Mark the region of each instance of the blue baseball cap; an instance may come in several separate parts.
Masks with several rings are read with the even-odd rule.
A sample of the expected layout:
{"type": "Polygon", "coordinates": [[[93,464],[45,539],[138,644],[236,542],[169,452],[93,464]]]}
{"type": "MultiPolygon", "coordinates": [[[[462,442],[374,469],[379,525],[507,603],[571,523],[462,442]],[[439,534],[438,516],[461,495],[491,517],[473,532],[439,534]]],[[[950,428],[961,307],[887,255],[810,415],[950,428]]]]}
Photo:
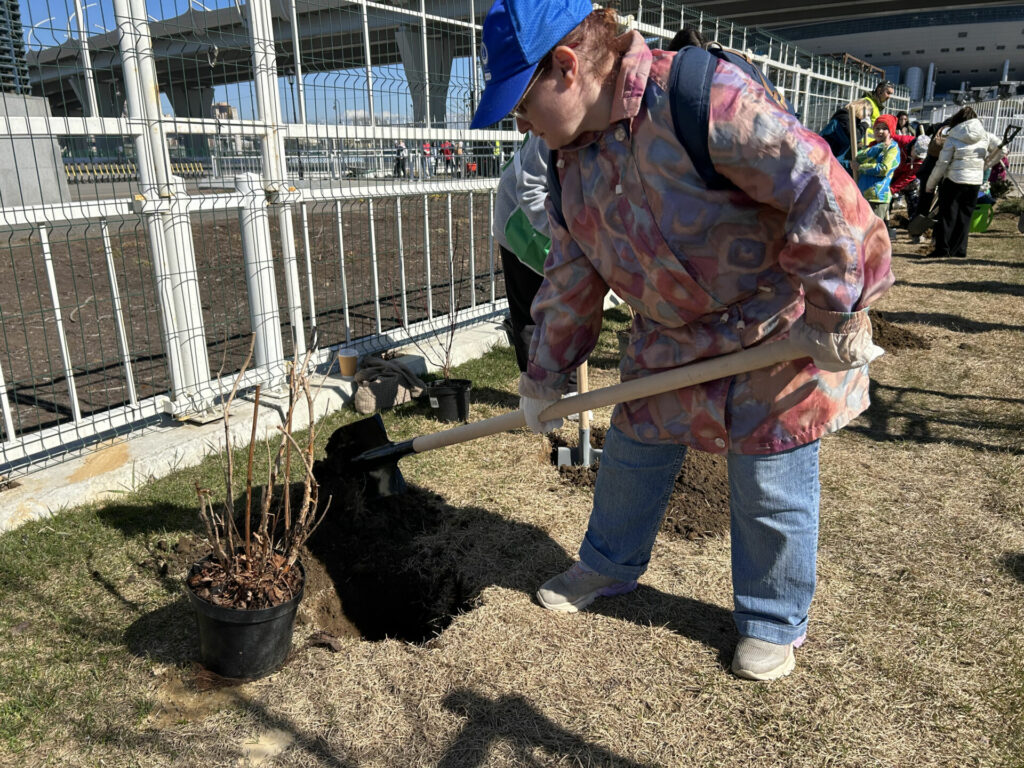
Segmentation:
{"type": "Polygon", "coordinates": [[[484,76],[485,88],[470,126],[475,129],[488,126],[502,119],[515,107],[525,91],[541,59],[592,12],[592,0],[495,0],[484,22],[480,55],[484,76]]]}

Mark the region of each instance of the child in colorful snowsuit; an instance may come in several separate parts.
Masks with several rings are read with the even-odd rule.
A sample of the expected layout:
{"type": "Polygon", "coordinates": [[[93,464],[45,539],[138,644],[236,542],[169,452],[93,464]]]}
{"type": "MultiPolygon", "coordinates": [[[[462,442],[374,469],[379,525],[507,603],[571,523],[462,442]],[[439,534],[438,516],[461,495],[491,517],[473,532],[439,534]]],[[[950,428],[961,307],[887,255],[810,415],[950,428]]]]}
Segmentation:
{"type": "Polygon", "coordinates": [[[900,162],[900,152],[899,147],[892,137],[897,119],[891,115],[882,115],[875,122],[873,127],[876,138],[874,143],[857,154],[857,182],[859,188],[877,216],[885,222],[888,217],[888,211],[892,196],[890,186],[891,180],[900,162]]]}

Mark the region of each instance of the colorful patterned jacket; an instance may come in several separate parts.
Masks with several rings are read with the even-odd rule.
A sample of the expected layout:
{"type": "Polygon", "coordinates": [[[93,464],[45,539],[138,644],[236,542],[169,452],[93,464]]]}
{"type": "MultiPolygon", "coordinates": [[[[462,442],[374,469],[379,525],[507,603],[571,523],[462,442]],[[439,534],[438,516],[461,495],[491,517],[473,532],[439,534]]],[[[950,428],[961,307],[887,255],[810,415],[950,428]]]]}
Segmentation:
{"type": "MultiPolygon", "coordinates": [[[[519,381],[522,395],[548,398],[565,392],[568,376],[592,351],[601,328],[603,298],[610,287],[636,311],[629,347],[619,367],[624,381],[784,337],[806,308],[808,322],[832,332],[843,332],[868,321],[862,310],[892,284],[890,244],[885,226],[873,213],[846,172],[834,160],[826,143],[772,103],[763,90],[730,64],[719,61],[710,94],[709,149],[716,169],[736,184],[738,190],[710,191],[702,182],[676,137],[665,87],[673,54],[650,51],[639,34],[633,31],[622,63],[610,127],[584,136],[557,153],[562,190],[561,211],[548,201],[553,243],[545,267],[545,277],[531,310],[537,325],[526,375],[519,381]]],[[[766,454],[802,445],[846,424],[869,404],[866,369],[826,374],[804,359],[616,406],[612,421],[634,439],[650,443],[680,443],[713,453],[766,454]]]]}
{"type": "Polygon", "coordinates": [[[892,196],[890,186],[894,174],[900,162],[900,148],[894,139],[885,145],[875,144],[857,153],[858,173],[858,185],[867,201],[877,203],[889,202],[892,196]]]}

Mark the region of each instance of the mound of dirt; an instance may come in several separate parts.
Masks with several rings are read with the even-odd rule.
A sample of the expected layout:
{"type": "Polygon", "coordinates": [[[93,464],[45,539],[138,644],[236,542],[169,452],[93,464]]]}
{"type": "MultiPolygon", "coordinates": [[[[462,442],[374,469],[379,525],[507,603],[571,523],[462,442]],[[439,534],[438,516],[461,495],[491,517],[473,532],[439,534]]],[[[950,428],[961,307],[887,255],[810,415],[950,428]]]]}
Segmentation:
{"type": "MultiPolygon", "coordinates": [[[[730,518],[727,463],[725,457],[691,450],[687,456],[676,482],[661,527],[662,535],[690,540],[723,535],[728,531],[730,518]]],[[[593,488],[596,481],[596,467],[562,466],[558,471],[565,482],[578,487],[593,488]]],[[[591,431],[591,445],[595,448],[603,447],[605,430],[594,427],[591,431]]],[[[566,443],[559,435],[552,435],[551,463],[557,463],[557,447],[567,447],[566,443]]]]}
{"type": "Polygon", "coordinates": [[[920,335],[908,330],[885,318],[882,313],[873,313],[871,317],[873,336],[874,342],[888,351],[903,349],[913,349],[926,350],[931,348],[931,343],[920,335]]]}

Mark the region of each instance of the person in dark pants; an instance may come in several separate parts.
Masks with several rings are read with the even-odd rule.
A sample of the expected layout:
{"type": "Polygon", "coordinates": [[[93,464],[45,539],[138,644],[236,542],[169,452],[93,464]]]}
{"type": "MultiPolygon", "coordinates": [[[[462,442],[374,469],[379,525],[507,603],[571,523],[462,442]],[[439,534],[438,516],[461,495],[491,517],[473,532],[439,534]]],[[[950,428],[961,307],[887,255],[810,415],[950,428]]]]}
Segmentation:
{"type": "Polygon", "coordinates": [[[935,226],[935,239],[934,250],[928,254],[928,258],[944,258],[949,256],[966,258],[970,223],[977,199],[980,185],[966,185],[960,184],[944,178],[938,189],[938,215],[935,226]]]}
{"type": "Polygon", "coordinates": [[[939,213],[934,232],[934,250],[928,255],[933,258],[954,257],[966,258],[971,219],[976,205],[980,187],[992,166],[1002,157],[1003,151],[999,137],[987,131],[969,107],[957,114],[970,110],[970,117],[950,129],[939,157],[926,185],[926,191],[939,190],[939,213]]]}
{"type": "Polygon", "coordinates": [[[532,302],[543,280],[543,265],[550,247],[549,227],[545,203],[547,196],[547,168],[549,152],[542,141],[529,136],[502,172],[495,198],[494,219],[492,233],[500,249],[510,314],[510,338],[520,371],[525,372],[534,325],[530,312],[532,302]]]}
{"type": "Polygon", "coordinates": [[[544,278],[522,263],[515,254],[502,245],[498,245],[500,253],[506,288],[506,295],[509,307],[510,337],[520,372],[525,372],[528,360],[529,347],[534,327],[530,312],[532,301],[544,278]]]}

